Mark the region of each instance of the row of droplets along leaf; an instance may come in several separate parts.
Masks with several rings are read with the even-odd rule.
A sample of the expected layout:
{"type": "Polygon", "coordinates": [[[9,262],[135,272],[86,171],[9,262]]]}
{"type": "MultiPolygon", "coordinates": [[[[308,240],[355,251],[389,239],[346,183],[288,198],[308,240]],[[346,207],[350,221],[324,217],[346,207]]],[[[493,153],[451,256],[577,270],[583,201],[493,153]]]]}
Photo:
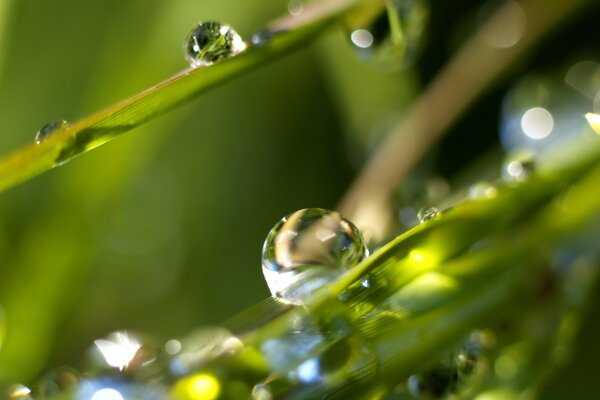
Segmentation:
{"type": "MultiPolygon", "coordinates": [[[[421,44],[428,18],[428,8],[424,0],[391,0],[386,2],[385,12],[374,15],[358,27],[347,24],[349,42],[356,51],[358,58],[368,61],[376,68],[391,69],[408,66],[414,61],[421,44]]],[[[193,68],[208,66],[241,53],[250,46],[264,46],[278,33],[267,29],[259,31],[247,43],[229,24],[212,21],[198,23],[190,32],[184,41],[184,50],[186,59],[193,68]]],[[[39,130],[35,138],[36,145],[40,143],[58,130],[69,129],[69,124],[64,118],[46,124],[39,130]]],[[[302,1],[292,0],[288,7],[290,14],[294,16],[300,15],[304,7],[302,1]]]]}

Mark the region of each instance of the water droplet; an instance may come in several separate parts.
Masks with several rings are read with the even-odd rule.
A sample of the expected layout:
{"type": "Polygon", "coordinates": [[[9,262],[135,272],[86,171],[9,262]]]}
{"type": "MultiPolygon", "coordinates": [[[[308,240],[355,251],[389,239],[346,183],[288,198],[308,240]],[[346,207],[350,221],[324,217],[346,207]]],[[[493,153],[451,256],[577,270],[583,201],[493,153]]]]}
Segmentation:
{"type": "Polygon", "coordinates": [[[107,376],[103,377],[82,380],[73,392],[72,398],[79,400],[127,400],[131,399],[142,400],[162,400],[168,397],[166,389],[161,385],[151,382],[138,383],[125,380],[117,377],[107,376]]]}
{"type": "Polygon", "coordinates": [[[142,379],[149,379],[161,374],[161,363],[163,359],[159,357],[159,353],[156,347],[149,344],[147,339],[143,341],[140,337],[129,332],[123,331],[118,331],[110,334],[105,338],[95,340],[93,345],[88,351],[88,361],[86,372],[96,375],[108,372],[112,373],[117,372],[130,377],[134,377],[142,379]]]}
{"type": "Polygon", "coordinates": [[[424,223],[424,222],[432,219],[440,215],[441,215],[441,211],[438,209],[434,207],[427,207],[420,209],[417,214],[417,217],[420,223],[424,223]]]}
{"type": "Polygon", "coordinates": [[[61,393],[69,392],[77,386],[79,382],[79,374],[73,369],[65,367],[53,370],[43,375],[33,388],[33,391],[36,399],[39,398],[44,399],[53,398],[61,393]]]}
{"type": "Polygon", "coordinates": [[[387,1],[385,11],[377,15],[372,16],[367,22],[362,18],[348,18],[347,25],[350,42],[359,58],[367,60],[377,68],[386,69],[395,69],[408,66],[414,62],[420,50],[429,17],[429,9],[425,0],[395,0],[387,1]]]}
{"type": "Polygon", "coordinates": [[[593,108],[594,98],[600,91],[600,78],[600,64],[588,61],[579,63],[571,67],[564,77],[558,74],[544,75],[529,75],[518,81],[508,92],[503,101],[500,128],[500,139],[503,146],[507,151],[528,151],[536,155],[548,155],[555,162],[569,160],[570,143],[597,143],[598,138],[582,116],[593,108]]]}
{"type": "Polygon", "coordinates": [[[301,14],[302,13],[304,9],[304,5],[302,0],[290,0],[287,7],[288,9],[289,14],[293,16],[297,16],[301,14]]]}
{"type": "Polygon", "coordinates": [[[535,170],[535,161],[532,153],[526,152],[516,152],[507,156],[502,168],[502,176],[505,181],[510,182],[521,182],[527,179],[535,170]]]}
{"type": "Polygon", "coordinates": [[[256,385],[255,385],[252,391],[252,400],[273,400],[273,396],[271,391],[268,385],[262,384],[258,384],[256,385]]]}
{"type": "MultiPolygon", "coordinates": [[[[243,348],[243,344],[240,339],[230,333],[227,329],[218,327],[209,327],[200,329],[181,340],[177,340],[175,346],[179,349],[170,359],[168,364],[169,373],[175,376],[182,376],[188,374],[202,366],[222,356],[236,354],[243,348]]],[[[172,345],[173,339],[168,342],[172,345]]]]}
{"type": "Polygon", "coordinates": [[[263,46],[267,44],[271,39],[277,35],[277,32],[274,31],[269,29],[263,29],[253,34],[250,41],[252,45],[257,46],[263,46]]]}
{"type": "Polygon", "coordinates": [[[65,120],[61,119],[46,124],[40,128],[35,137],[35,144],[40,144],[41,143],[52,134],[58,130],[66,127],[70,124],[65,120]]]}
{"type": "Polygon", "coordinates": [[[294,303],[301,303],[303,298],[319,287],[332,281],[345,271],[354,266],[368,256],[368,251],[361,234],[356,226],[336,212],[323,209],[314,208],[300,210],[285,217],[272,228],[265,241],[262,256],[263,274],[273,296],[294,303]]]}
{"type": "Polygon", "coordinates": [[[468,191],[470,199],[483,199],[492,198],[496,196],[498,192],[498,190],[494,185],[487,182],[478,182],[469,187],[468,191]]]}
{"type": "Polygon", "coordinates": [[[33,400],[30,388],[21,384],[2,384],[0,387],[0,399],[23,400],[33,400]]]}
{"type": "Polygon", "coordinates": [[[239,34],[228,25],[216,22],[201,22],[192,30],[186,39],[185,46],[186,56],[191,65],[195,67],[210,65],[220,60],[234,56],[245,50],[246,45],[239,34]]]}

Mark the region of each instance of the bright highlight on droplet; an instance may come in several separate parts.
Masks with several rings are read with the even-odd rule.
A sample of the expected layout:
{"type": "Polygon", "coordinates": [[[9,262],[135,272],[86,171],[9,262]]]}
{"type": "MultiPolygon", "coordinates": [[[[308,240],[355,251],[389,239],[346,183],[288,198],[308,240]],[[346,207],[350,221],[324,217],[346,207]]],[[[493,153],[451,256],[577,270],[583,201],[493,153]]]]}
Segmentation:
{"type": "Polygon", "coordinates": [[[554,127],[554,121],[551,113],[543,107],[535,107],[526,111],[521,118],[521,127],[524,133],[530,138],[538,140],[547,137],[552,131],[554,127]]]}
{"type": "Polygon", "coordinates": [[[110,388],[106,388],[99,390],[93,394],[95,395],[91,396],[91,400],[124,400],[124,398],[121,393],[114,389],[110,388]]]}
{"type": "Polygon", "coordinates": [[[25,400],[30,399],[29,395],[31,394],[31,389],[23,385],[19,384],[16,384],[14,388],[14,389],[9,393],[10,399],[21,399],[25,400]]]}
{"type": "Polygon", "coordinates": [[[108,337],[108,340],[103,339],[99,339],[93,342],[109,366],[122,370],[126,369],[134,358],[141,346],[140,342],[136,339],[130,336],[125,332],[116,332],[108,337]]]}
{"type": "Polygon", "coordinates": [[[600,134],[600,114],[588,113],[585,116],[588,122],[592,128],[596,133],[600,134]]]}
{"type": "Polygon", "coordinates": [[[173,389],[176,397],[178,396],[187,400],[214,400],[219,396],[221,389],[220,382],[213,376],[205,373],[202,373],[194,375],[182,379],[176,383],[173,389]]]}
{"type": "Polygon", "coordinates": [[[352,43],[358,47],[363,49],[371,47],[373,45],[374,39],[372,33],[367,30],[363,29],[357,29],[352,32],[350,36],[352,43]]]}

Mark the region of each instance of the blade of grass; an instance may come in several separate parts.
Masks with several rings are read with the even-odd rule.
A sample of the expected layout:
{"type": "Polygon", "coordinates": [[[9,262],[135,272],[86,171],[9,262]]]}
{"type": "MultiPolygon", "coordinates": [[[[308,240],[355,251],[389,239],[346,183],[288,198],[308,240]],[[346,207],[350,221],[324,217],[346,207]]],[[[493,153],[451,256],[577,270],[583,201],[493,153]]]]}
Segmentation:
{"type": "Polygon", "coordinates": [[[321,31],[334,24],[338,19],[361,4],[365,0],[328,0],[316,4],[297,17],[284,17],[269,24],[263,33],[270,38],[263,44],[251,46],[240,54],[210,66],[188,69],[132,97],[96,113],[83,118],[55,132],[47,139],[38,145],[32,144],[0,159],[0,191],[8,188],[59,165],[80,154],[103,144],[121,134],[188,101],[199,94],[299,47],[303,44],[317,37],[321,31]]]}

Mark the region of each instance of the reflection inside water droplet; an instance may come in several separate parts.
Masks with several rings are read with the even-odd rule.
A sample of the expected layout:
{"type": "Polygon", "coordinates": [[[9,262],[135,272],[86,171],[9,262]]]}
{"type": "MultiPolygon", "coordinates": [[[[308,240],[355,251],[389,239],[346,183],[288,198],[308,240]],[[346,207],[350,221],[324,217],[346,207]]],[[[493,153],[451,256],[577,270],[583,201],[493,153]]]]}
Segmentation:
{"type": "Polygon", "coordinates": [[[64,128],[68,126],[68,122],[64,119],[60,119],[46,124],[40,128],[35,137],[35,143],[38,144],[42,143],[46,139],[55,132],[60,129],[64,128]]]}
{"type": "Polygon", "coordinates": [[[191,65],[195,67],[209,65],[226,58],[236,55],[246,49],[246,45],[239,34],[228,25],[215,22],[201,22],[192,30],[186,39],[185,46],[186,56],[191,65]]]}
{"type": "Polygon", "coordinates": [[[276,224],[269,233],[264,243],[262,260],[264,276],[273,296],[292,302],[299,303],[301,299],[319,287],[332,281],[342,273],[360,262],[369,254],[359,230],[349,221],[336,212],[322,209],[304,209],[289,215],[276,224]]]}
{"type": "Polygon", "coordinates": [[[417,217],[420,223],[430,220],[440,215],[442,215],[441,214],[440,210],[435,207],[427,207],[419,210],[418,214],[417,212],[417,217]]]}
{"type": "Polygon", "coordinates": [[[105,339],[99,339],[94,341],[94,344],[97,350],[102,357],[107,366],[121,370],[121,371],[127,369],[136,356],[136,355],[141,348],[141,344],[139,340],[125,331],[119,331],[111,334],[105,339]]]}

